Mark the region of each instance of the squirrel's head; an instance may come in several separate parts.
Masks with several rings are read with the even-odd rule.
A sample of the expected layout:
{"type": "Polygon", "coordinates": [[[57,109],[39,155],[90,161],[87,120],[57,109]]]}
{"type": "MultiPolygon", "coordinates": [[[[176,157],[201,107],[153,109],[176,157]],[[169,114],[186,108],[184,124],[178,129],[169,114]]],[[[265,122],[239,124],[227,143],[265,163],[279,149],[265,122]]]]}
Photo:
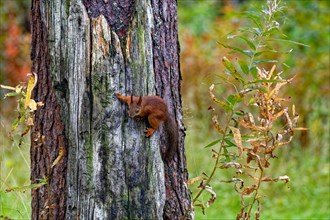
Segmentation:
{"type": "Polygon", "coordinates": [[[138,101],[136,102],[135,100],[135,103],[132,95],[131,98],[128,111],[129,117],[133,118],[138,117],[140,116],[141,112],[141,106],[142,100],[142,96],[140,96],[138,101]]]}

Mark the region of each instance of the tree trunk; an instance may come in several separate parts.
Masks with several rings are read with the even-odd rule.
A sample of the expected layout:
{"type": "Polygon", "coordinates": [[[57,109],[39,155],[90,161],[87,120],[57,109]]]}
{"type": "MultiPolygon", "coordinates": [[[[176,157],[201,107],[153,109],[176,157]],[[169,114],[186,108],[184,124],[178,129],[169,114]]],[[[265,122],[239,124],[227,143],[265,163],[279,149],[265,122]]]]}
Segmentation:
{"type": "Polygon", "coordinates": [[[171,219],[179,219],[190,207],[190,195],[186,185],[187,175],[184,147],[184,131],[181,106],[179,56],[177,29],[177,8],[175,0],[64,0],[43,1],[32,0],[32,69],[38,76],[38,82],[34,92],[34,100],[44,102],[44,107],[36,112],[34,124],[31,135],[31,182],[35,183],[44,178],[48,184],[32,191],[32,219],[171,219]],[[144,137],[145,122],[137,122],[128,117],[125,105],[114,96],[115,91],[127,95],[147,95],[156,94],[164,98],[168,105],[169,110],[175,117],[179,126],[179,146],[173,160],[162,162],[161,152],[166,142],[166,136],[162,126],[148,139],[144,137]]]}

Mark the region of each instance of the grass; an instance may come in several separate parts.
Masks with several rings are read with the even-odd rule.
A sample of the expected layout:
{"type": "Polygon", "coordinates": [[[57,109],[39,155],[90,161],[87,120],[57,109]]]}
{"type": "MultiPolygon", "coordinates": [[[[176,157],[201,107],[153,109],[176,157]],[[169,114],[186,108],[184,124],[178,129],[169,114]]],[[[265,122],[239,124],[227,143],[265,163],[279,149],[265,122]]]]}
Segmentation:
{"type": "Polygon", "coordinates": [[[21,147],[18,147],[18,137],[14,137],[14,142],[12,142],[8,136],[8,132],[10,131],[10,122],[14,118],[5,118],[2,113],[0,116],[0,171],[0,219],[6,217],[12,219],[30,219],[31,210],[30,203],[31,200],[30,191],[22,192],[18,191],[6,192],[6,189],[14,187],[20,187],[26,185],[30,185],[30,169],[29,146],[29,140],[25,140],[21,147]]]}

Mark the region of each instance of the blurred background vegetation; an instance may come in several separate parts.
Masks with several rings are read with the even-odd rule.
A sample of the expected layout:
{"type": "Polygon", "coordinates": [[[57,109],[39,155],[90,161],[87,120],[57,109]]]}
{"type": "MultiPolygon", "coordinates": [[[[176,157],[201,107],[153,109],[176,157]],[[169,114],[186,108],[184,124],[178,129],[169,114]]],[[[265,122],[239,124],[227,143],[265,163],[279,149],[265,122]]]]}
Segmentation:
{"type": "MultiPolygon", "coordinates": [[[[281,51],[293,51],[285,56],[275,57],[279,62],[287,65],[285,72],[287,79],[297,74],[293,83],[286,87],[285,96],[291,96],[292,103],[296,104],[296,111],[300,114],[299,127],[308,127],[309,131],[297,132],[293,142],[277,151],[278,159],[274,159],[268,172],[271,176],[288,175],[291,179],[291,183],[267,183],[263,185],[263,194],[267,196],[262,199],[261,219],[329,219],[330,214],[329,145],[330,137],[329,112],[330,86],[329,59],[330,3],[326,0],[285,0],[285,23],[280,27],[289,39],[311,46],[307,47],[285,43],[278,43],[277,49],[281,51]]],[[[181,52],[182,91],[185,125],[187,129],[186,148],[189,177],[200,176],[202,172],[209,173],[213,165],[211,149],[203,147],[218,138],[213,128],[208,107],[213,104],[209,98],[208,87],[213,83],[218,83],[217,77],[224,69],[220,60],[228,53],[216,41],[222,42],[227,34],[245,25],[244,11],[261,9],[266,1],[232,0],[178,0],[179,33],[181,52]]],[[[5,193],[5,189],[16,186],[29,185],[29,139],[19,149],[17,141],[12,142],[8,137],[11,123],[15,116],[15,99],[0,99],[0,216],[7,216],[14,219],[30,219],[30,192],[15,192],[5,193]]],[[[30,71],[29,49],[30,45],[30,0],[9,0],[0,2],[0,84],[15,86],[21,81],[25,81],[25,74],[30,71]]],[[[231,174],[220,170],[212,184],[218,196],[216,202],[207,209],[205,215],[196,207],[196,219],[234,219],[240,208],[240,201],[231,184],[223,183],[216,180],[225,179],[231,174]]],[[[225,87],[218,86],[218,94],[227,97],[225,87]]],[[[210,196],[206,195],[200,200],[206,202],[210,196]]],[[[191,185],[191,191],[195,192],[196,185],[191,185]]],[[[3,97],[5,91],[0,91],[0,96],[3,97]]]]}
{"type": "MultiPolygon", "coordinates": [[[[16,101],[13,99],[3,99],[4,95],[7,91],[0,89],[0,219],[7,217],[11,219],[30,219],[31,208],[30,207],[30,192],[14,192],[6,193],[5,190],[11,187],[30,185],[30,169],[29,146],[29,140],[25,139],[22,146],[18,148],[18,135],[14,136],[14,142],[7,136],[11,129],[11,124],[17,115],[16,108],[16,101]]],[[[26,80],[26,75],[30,70],[31,66],[30,57],[30,45],[31,41],[30,26],[30,0],[10,0],[6,1],[2,0],[0,3],[0,84],[15,86],[19,83],[26,80]]]]}

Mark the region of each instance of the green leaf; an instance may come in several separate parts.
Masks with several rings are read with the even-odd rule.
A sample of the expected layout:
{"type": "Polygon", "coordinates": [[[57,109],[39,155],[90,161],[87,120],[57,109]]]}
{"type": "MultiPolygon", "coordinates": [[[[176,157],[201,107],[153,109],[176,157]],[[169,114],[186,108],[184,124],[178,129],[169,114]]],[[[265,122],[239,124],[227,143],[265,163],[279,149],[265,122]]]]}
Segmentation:
{"type": "Polygon", "coordinates": [[[244,113],[240,111],[236,111],[235,113],[234,111],[234,114],[240,116],[244,116],[244,113]]]}
{"type": "Polygon", "coordinates": [[[235,104],[243,101],[243,98],[238,94],[236,95],[229,95],[227,99],[227,102],[230,104],[228,105],[234,106],[235,104]]]}
{"type": "Polygon", "coordinates": [[[255,66],[252,66],[250,69],[251,74],[255,80],[256,78],[257,80],[258,75],[257,70],[255,66]]]}
{"type": "Polygon", "coordinates": [[[260,18],[261,18],[260,14],[259,14],[255,12],[245,12],[247,16],[247,18],[248,18],[260,29],[262,29],[262,24],[260,18]]]}
{"type": "Polygon", "coordinates": [[[281,34],[280,30],[277,28],[272,28],[262,33],[262,36],[266,36],[266,37],[273,34],[281,34]]]}
{"type": "Polygon", "coordinates": [[[4,98],[9,97],[11,97],[21,95],[19,93],[15,92],[8,92],[10,93],[6,93],[4,97],[4,98]]]}
{"type": "Polygon", "coordinates": [[[21,115],[20,120],[19,118],[19,123],[23,124],[25,120],[26,116],[25,118],[25,113],[24,111],[21,115]]]}
{"type": "Polygon", "coordinates": [[[288,67],[286,68],[291,68],[288,64],[284,63],[283,62],[283,66],[288,67]]]}
{"type": "Polygon", "coordinates": [[[233,107],[236,103],[236,99],[234,95],[229,95],[227,99],[227,100],[233,107]]]}
{"type": "Polygon", "coordinates": [[[236,68],[235,67],[231,62],[230,60],[225,57],[223,57],[222,61],[227,70],[231,73],[237,72],[236,68]]]}
{"type": "Polygon", "coordinates": [[[256,47],[253,42],[249,39],[241,35],[229,35],[228,34],[227,39],[237,38],[241,39],[246,42],[251,49],[255,51],[256,49],[256,47]]]}
{"type": "Polygon", "coordinates": [[[243,73],[245,73],[247,76],[249,74],[249,70],[248,66],[244,60],[239,60],[238,62],[243,73]]]}
{"type": "Polygon", "coordinates": [[[247,83],[246,85],[260,83],[265,83],[263,82],[270,83],[276,83],[283,82],[283,80],[275,79],[271,79],[273,80],[255,80],[247,83]]]}
{"type": "Polygon", "coordinates": [[[309,47],[311,46],[302,43],[290,40],[282,39],[271,39],[266,41],[277,41],[282,42],[291,43],[302,46],[309,47]]]}
{"type": "Polygon", "coordinates": [[[263,59],[265,60],[257,60],[253,62],[253,65],[257,65],[261,63],[276,63],[279,61],[275,60],[263,59]]]}
{"type": "Polygon", "coordinates": [[[258,36],[260,36],[262,33],[261,29],[263,28],[253,28],[253,29],[258,36]]]}
{"type": "Polygon", "coordinates": [[[262,51],[255,53],[254,57],[257,57],[263,54],[264,53],[269,53],[267,52],[273,53],[277,53],[277,51],[275,50],[265,50],[263,51],[262,51]]]}
{"type": "Polygon", "coordinates": [[[242,83],[243,79],[241,75],[240,75],[236,69],[236,67],[232,64],[230,60],[225,57],[223,57],[222,61],[224,65],[231,75],[236,79],[241,81],[242,83]]]}
{"type": "Polygon", "coordinates": [[[255,98],[253,97],[248,101],[248,105],[251,105],[255,103],[255,98]]]}
{"type": "Polygon", "coordinates": [[[232,142],[232,141],[227,138],[224,139],[224,140],[227,145],[227,147],[235,147],[236,145],[236,144],[232,142]]]}
{"type": "Polygon", "coordinates": [[[15,131],[19,123],[19,118],[18,117],[16,118],[15,119],[12,124],[11,126],[11,130],[14,131],[15,131]]]}
{"type": "Polygon", "coordinates": [[[245,41],[251,49],[255,51],[256,49],[256,47],[253,42],[245,37],[241,36],[239,36],[237,37],[245,41]]]}
{"type": "Polygon", "coordinates": [[[216,140],[205,146],[204,148],[208,148],[215,145],[215,144],[219,143],[221,139],[217,139],[219,140],[216,140]]]}
{"type": "Polygon", "coordinates": [[[239,48],[228,45],[218,42],[217,43],[228,49],[230,49],[238,52],[251,58],[251,53],[249,53],[240,49],[239,48]]]}
{"type": "Polygon", "coordinates": [[[240,94],[236,94],[235,97],[236,104],[237,103],[242,102],[244,99],[244,95],[240,94]]]}
{"type": "Polygon", "coordinates": [[[250,55],[251,58],[254,54],[254,52],[250,50],[245,50],[243,51],[247,54],[250,55]]]}
{"type": "Polygon", "coordinates": [[[226,161],[229,162],[230,162],[230,157],[228,155],[229,152],[228,151],[226,148],[227,147],[222,148],[224,149],[224,154],[226,158],[226,161]]]}

